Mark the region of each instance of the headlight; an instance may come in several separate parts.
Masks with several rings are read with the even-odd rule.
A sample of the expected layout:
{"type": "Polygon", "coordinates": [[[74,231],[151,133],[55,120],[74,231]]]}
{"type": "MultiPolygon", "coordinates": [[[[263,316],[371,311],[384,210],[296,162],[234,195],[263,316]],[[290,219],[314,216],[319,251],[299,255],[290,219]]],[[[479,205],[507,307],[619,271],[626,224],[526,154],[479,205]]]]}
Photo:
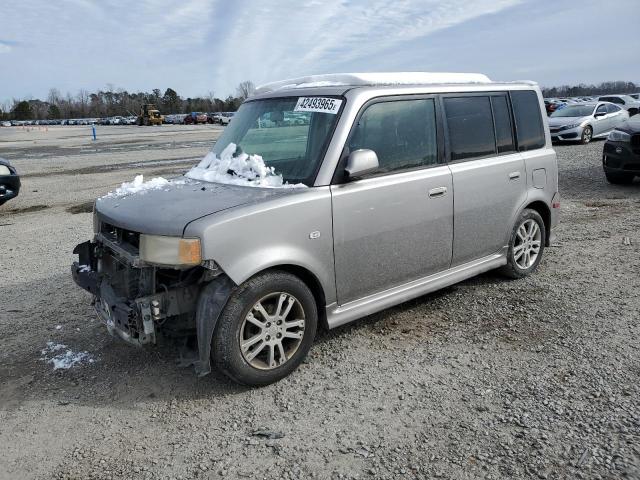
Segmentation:
{"type": "Polygon", "coordinates": [[[630,140],[630,134],[627,133],[619,130],[613,130],[609,133],[608,138],[608,140],[612,141],[625,142],[629,142],[630,140]]]}
{"type": "Polygon", "coordinates": [[[140,259],[145,262],[153,264],[172,266],[188,266],[199,265],[201,262],[201,247],[199,239],[185,239],[178,237],[174,237],[150,235],[140,234],[140,259]]]}
{"type": "Polygon", "coordinates": [[[5,176],[11,175],[11,172],[8,167],[4,165],[0,165],[0,175],[5,176]]]}
{"type": "Polygon", "coordinates": [[[564,130],[576,128],[581,126],[581,124],[580,123],[576,123],[574,124],[566,125],[561,128],[564,130]]]}

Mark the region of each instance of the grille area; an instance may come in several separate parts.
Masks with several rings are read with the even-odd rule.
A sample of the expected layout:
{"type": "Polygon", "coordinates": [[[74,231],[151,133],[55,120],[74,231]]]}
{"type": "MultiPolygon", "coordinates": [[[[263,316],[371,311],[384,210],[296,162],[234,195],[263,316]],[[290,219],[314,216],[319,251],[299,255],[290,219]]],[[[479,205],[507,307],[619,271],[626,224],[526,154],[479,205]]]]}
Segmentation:
{"type": "Polygon", "coordinates": [[[139,248],[139,241],[140,235],[139,233],[120,228],[107,223],[102,223],[101,225],[100,232],[112,241],[121,245],[131,247],[137,251],[139,248]]]}
{"type": "Polygon", "coordinates": [[[108,248],[104,248],[100,264],[100,272],[105,274],[109,278],[109,283],[112,287],[114,291],[119,297],[132,298],[137,298],[139,291],[140,269],[134,268],[130,265],[117,257],[108,248]]]}

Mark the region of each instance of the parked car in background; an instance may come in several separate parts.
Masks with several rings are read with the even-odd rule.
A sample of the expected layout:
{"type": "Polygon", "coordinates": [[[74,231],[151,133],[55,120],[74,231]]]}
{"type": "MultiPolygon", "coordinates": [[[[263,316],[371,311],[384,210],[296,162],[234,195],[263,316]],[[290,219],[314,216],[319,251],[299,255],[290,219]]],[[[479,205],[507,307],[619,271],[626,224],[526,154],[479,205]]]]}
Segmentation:
{"type": "Polygon", "coordinates": [[[209,118],[207,114],[202,112],[192,112],[185,116],[183,120],[183,124],[204,124],[208,123],[209,118]]]}
{"type": "Polygon", "coordinates": [[[618,105],[628,111],[630,116],[636,115],[640,110],[640,102],[634,98],[628,95],[607,95],[599,97],[598,101],[610,102],[618,105]]]}
{"type": "Polygon", "coordinates": [[[0,205],[2,205],[8,201],[18,196],[21,184],[19,176],[15,168],[11,165],[9,161],[2,158],[0,158],[0,205]]]}
{"type": "Polygon", "coordinates": [[[544,102],[547,115],[550,115],[555,111],[562,105],[564,105],[564,103],[556,99],[545,99],[544,102]]]}
{"type": "Polygon", "coordinates": [[[2,121],[0,125],[4,127],[11,127],[12,125],[10,121],[2,121]]]}
{"type": "Polygon", "coordinates": [[[96,312],[110,333],[134,345],[154,344],[159,336],[186,330],[196,332],[195,368],[199,375],[210,373],[212,363],[237,383],[259,386],[280,380],[299,366],[310,351],[319,324],[333,328],[494,269],[513,279],[533,274],[554,237],[552,230],[558,221],[559,201],[556,157],[548,134],[540,89],[530,82],[494,83],[480,74],[350,74],[307,77],[263,86],[241,106],[233,121],[239,126],[226,129],[208,155],[181,180],[121,197],[109,195],[95,201],[94,238],[74,247],[79,258],[71,268],[75,282],[92,294],[96,312]],[[293,128],[283,120],[304,114],[308,121],[293,128]],[[313,82],[323,86],[295,88],[313,82]],[[268,117],[271,127],[260,128],[268,117]]]}
{"type": "Polygon", "coordinates": [[[636,115],[616,127],[609,135],[604,145],[602,162],[604,171],[607,179],[610,183],[617,184],[630,184],[636,176],[640,176],[640,115],[636,115]]]}
{"type": "Polygon", "coordinates": [[[549,121],[550,132],[553,141],[579,141],[584,144],[589,143],[593,138],[606,136],[612,130],[629,118],[628,112],[617,105],[605,102],[572,104],[551,114],[549,121]]]}
{"type": "Polygon", "coordinates": [[[223,125],[228,125],[231,121],[235,113],[236,112],[222,112],[220,118],[220,124],[223,125]]]}
{"type": "Polygon", "coordinates": [[[209,114],[209,116],[213,119],[213,123],[216,124],[220,124],[221,122],[221,120],[222,112],[214,112],[209,114]]]}
{"type": "Polygon", "coordinates": [[[633,94],[629,94],[629,96],[636,100],[640,100],[640,93],[631,93],[633,94]]]}

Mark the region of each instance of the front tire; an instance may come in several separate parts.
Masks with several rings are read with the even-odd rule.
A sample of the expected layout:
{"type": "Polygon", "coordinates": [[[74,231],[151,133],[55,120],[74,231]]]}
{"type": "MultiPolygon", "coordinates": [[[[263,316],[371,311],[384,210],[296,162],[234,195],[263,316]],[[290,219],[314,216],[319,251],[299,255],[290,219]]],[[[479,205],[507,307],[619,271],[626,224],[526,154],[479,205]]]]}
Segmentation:
{"type": "Polygon", "coordinates": [[[501,273],[510,278],[517,279],[526,277],[535,271],[542,258],[545,246],[546,232],[546,228],[543,219],[537,211],[530,209],[525,209],[521,214],[512,231],[507,257],[507,265],[501,268],[501,273]]]}
{"type": "Polygon", "coordinates": [[[271,271],[253,277],[233,292],[218,321],[212,342],[212,359],[215,365],[229,377],[238,383],[251,386],[264,386],[280,380],[295,370],[308,354],[314,339],[317,327],[317,309],[314,296],[305,283],[295,276],[283,271],[271,271]]]}
{"type": "Polygon", "coordinates": [[[591,126],[585,126],[583,130],[581,136],[581,143],[584,144],[589,144],[593,137],[593,130],[591,126]]]}

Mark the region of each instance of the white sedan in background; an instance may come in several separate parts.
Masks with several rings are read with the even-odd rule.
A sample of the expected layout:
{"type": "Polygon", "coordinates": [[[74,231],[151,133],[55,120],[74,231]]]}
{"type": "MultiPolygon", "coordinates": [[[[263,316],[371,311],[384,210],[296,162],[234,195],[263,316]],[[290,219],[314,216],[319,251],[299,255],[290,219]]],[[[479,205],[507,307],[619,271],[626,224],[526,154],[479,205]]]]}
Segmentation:
{"type": "Polygon", "coordinates": [[[619,106],[608,102],[598,102],[596,103],[585,103],[569,105],[552,113],[549,119],[549,125],[552,141],[578,141],[584,144],[589,143],[593,138],[606,136],[611,131],[629,118],[629,113],[619,106]]]}

